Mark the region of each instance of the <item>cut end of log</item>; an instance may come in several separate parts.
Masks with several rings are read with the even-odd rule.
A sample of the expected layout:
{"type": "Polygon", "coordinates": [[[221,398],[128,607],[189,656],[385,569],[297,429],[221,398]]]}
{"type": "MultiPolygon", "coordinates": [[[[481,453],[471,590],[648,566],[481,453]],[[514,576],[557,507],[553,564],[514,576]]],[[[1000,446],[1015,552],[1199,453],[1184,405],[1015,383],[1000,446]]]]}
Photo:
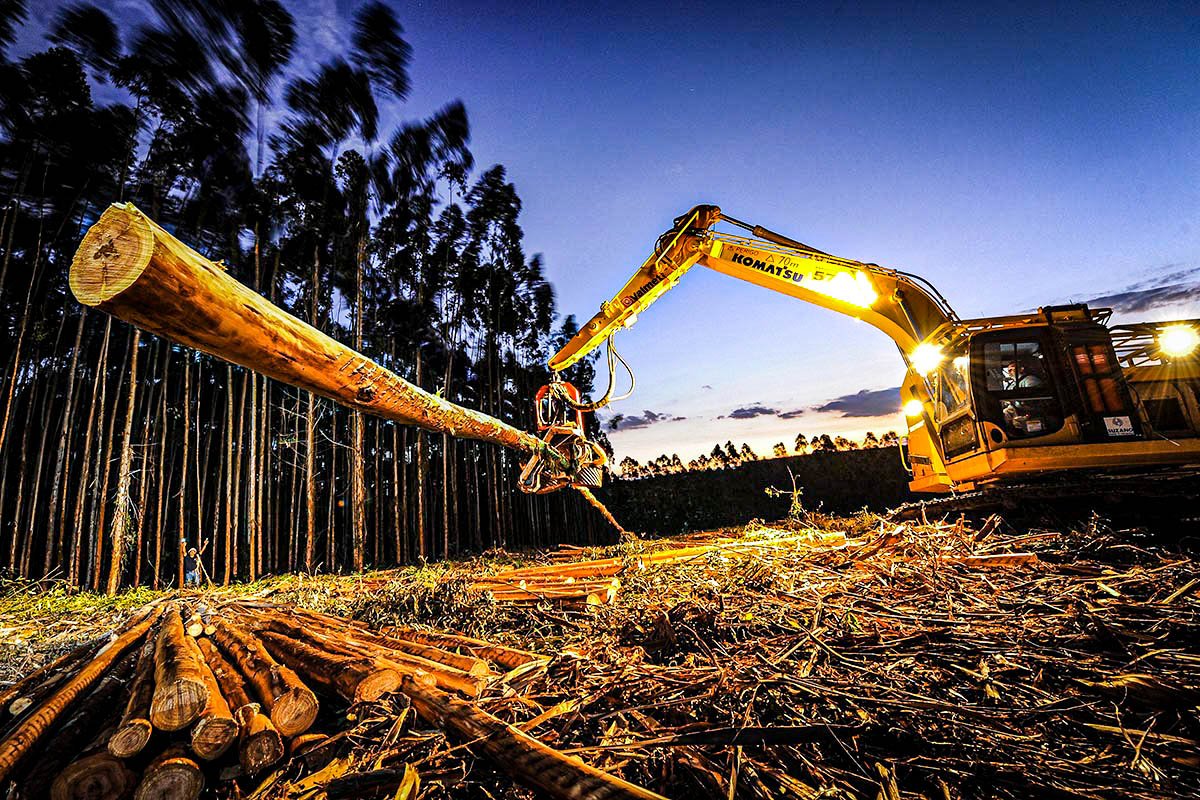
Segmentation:
{"type": "Polygon", "coordinates": [[[245,772],[250,775],[255,775],[284,757],[285,750],[282,738],[266,716],[261,713],[257,704],[250,704],[240,707],[235,714],[243,735],[239,750],[239,760],[245,772]]]}
{"type": "Polygon", "coordinates": [[[123,761],[107,753],[98,753],[78,760],[70,764],[58,775],[52,786],[50,795],[53,800],[115,800],[128,796],[136,781],[136,775],[126,767],[123,761]]]}
{"type": "Polygon", "coordinates": [[[173,757],[155,762],[148,767],[134,795],[134,800],[195,800],[204,789],[204,776],[197,764],[190,759],[183,757],[173,757]]]}
{"type": "Polygon", "coordinates": [[[88,231],[78,249],[71,265],[69,282],[73,294],[83,305],[96,306],[116,296],[133,284],[149,264],[155,241],[149,220],[131,204],[112,204],[88,231]]]}
{"type": "Polygon", "coordinates": [[[376,700],[384,695],[398,690],[402,680],[398,673],[390,669],[378,669],[367,674],[355,687],[355,702],[368,702],[376,700]]]}
{"type": "Polygon", "coordinates": [[[270,713],[271,720],[283,736],[291,737],[307,731],[315,721],[319,708],[318,701],[312,691],[301,687],[292,687],[276,698],[270,713]]]}
{"type": "Polygon", "coordinates": [[[238,725],[232,718],[213,715],[209,715],[201,718],[192,730],[191,741],[192,750],[202,759],[211,761],[223,755],[236,740],[238,735],[238,725]]]}
{"type": "Polygon", "coordinates": [[[142,751],[150,739],[152,732],[152,726],[148,719],[134,719],[119,728],[112,736],[107,745],[108,751],[114,756],[121,758],[129,758],[142,751]]]}
{"type": "Polygon", "coordinates": [[[209,691],[204,682],[199,680],[179,678],[171,682],[169,686],[159,686],[156,690],[150,712],[150,718],[153,726],[165,731],[176,731],[186,727],[199,718],[208,703],[209,691]]]}

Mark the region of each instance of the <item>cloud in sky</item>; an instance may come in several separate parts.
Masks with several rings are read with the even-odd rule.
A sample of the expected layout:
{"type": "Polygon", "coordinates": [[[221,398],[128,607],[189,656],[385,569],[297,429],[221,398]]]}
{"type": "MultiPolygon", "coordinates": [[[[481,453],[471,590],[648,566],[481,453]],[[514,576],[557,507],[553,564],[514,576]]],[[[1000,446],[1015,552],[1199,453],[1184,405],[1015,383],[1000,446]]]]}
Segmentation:
{"type": "Polygon", "coordinates": [[[726,415],[717,418],[724,419],[747,420],[762,416],[770,416],[778,414],[778,410],[773,408],[767,407],[761,404],[752,404],[747,406],[734,409],[726,415]]]}
{"type": "Polygon", "coordinates": [[[780,419],[787,420],[798,418],[805,413],[806,409],[802,408],[798,408],[790,411],[783,411],[778,413],[777,415],[780,419]]]}
{"type": "Polygon", "coordinates": [[[1093,307],[1109,307],[1119,314],[1145,313],[1153,310],[1200,303],[1200,267],[1183,267],[1179,264],[1170,264],[1162,268],[1170,271],[1151,279],[1135,282],[1119,290],[1087,300],[1087,304],[1093,307]]]}
{"type": "Polygon", "coordinates": [[[683,421],[686,417],[658,413],[651,410],[644,410],[641,415],[631,415],[617,414],[608,421],[609,428],[615,431],[625,431],[648,427],[658,423],[672,421],[683,421]]]}
{"type": "Polygon", "coordinates": [[[874,417],[894,414],[900,406],[900,386],[881,390],[861,390],[856,393],[844,395],[816,407],[817,412],[839,412],[841,417],[874,417]]]}

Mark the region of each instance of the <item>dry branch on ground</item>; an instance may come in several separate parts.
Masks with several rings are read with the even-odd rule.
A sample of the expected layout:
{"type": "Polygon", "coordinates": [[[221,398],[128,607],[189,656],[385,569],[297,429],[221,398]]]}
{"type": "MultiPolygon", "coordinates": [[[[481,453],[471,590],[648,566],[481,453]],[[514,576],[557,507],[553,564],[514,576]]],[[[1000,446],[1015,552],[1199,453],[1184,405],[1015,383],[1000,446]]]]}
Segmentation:
{"type": "MultiPolygon", "coordinates": [[[[962,524],[897,525],[865,516],[691,536],[667,542],[630,541],[616,548],[548,554],[540,563],[494,567],[504,556],[425,574],[402,571],[288,584],[255,597],[207,596],[214,635],[201,634],[199,647],[235,717],[258,701],[252,678],[220,643],[222,625],[232,624],[321,697],[321,712],[308,733],[282,737],[288,752],[250,776],[233,747],[211,765],[188,753],[168,759],[173,779],[205,778],[211,787],[236,779],[249,797],[318,797],[526,797],[529,786],[564,796],[911,797],[1008,797],[1165,798],[1200,794],[1199,721],[1200,573],[1191,557],[1155,546],[1142,534],[1094,526],[1081,532],[1015,531],[996,518],[977,528],[962,524]],[[552,597],[514,605],[471,589],[472,584],[507,585],[532,579],[547,587],[618,579],[619,593],[610,605],[565,604],[552,597]],[[400,676],[399,692],[358,694],[348,683],[390,673],[400,676]],[[228,689],[210,648],[239,673],[245,687],[228,689]],[[447,688],[430,673],[477,679],[465,692],[447,688]]],[[[126,774],[92,750],[84,754],[116,786],[126,774]]],[[[144,753],[160,755],[172,739],[157,731],[144,753]]],[[[130,642],[122,662],[133,675],[138,650],[130,642]]],[[[127,765],[145,783],[146,756],[127,765]]],[[[69,706],[54,725],[74,719],[69,706]]]]}

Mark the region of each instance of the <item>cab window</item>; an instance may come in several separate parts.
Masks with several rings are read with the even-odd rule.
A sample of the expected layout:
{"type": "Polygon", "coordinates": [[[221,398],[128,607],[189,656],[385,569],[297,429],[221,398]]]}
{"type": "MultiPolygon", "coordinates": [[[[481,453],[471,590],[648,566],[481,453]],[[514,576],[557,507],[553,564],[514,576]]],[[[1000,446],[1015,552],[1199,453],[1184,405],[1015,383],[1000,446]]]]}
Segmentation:
{"type": "Polygon", "coordinates": [[[998,401],[1004,429],[1009,438],[1018,439],[1045,435],[1061,429],[1063,422],[1061,407],[1054,393],[1041,342],[1033,341],[988,342],[984,346],[984,368],[987,391],[998,401]]]}
{"type": "Polygon", "coordinates": [[[967,386],[969,371],[965,348],[960,351],[952,351],[932,375],[932,388],[936,403],[935,419],[939,421],[949,418],[968,404],[967,386]]]}

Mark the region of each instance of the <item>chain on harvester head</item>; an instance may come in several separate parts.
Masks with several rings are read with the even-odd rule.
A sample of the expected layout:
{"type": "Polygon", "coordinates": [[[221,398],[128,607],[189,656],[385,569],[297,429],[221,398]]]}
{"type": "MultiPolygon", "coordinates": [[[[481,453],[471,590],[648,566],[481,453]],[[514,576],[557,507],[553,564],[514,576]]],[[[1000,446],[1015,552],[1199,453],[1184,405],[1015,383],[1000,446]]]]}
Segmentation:
{"type": "Polygon", "coordinates": [[[603,467],[607,462],[607,455],[599,445],[586,438],[583,420],[584,408],[579,391],[573,385],[562,380],[556,375],[550,384],[542,387],[536,395],[535,410],[538,431],[546,445],[561,457],[562,464],[540,452],[531,456],[521,473],[519,485],[523,492],[541,494],[568,487],[595,488],[601,485],[603,467]]]}

